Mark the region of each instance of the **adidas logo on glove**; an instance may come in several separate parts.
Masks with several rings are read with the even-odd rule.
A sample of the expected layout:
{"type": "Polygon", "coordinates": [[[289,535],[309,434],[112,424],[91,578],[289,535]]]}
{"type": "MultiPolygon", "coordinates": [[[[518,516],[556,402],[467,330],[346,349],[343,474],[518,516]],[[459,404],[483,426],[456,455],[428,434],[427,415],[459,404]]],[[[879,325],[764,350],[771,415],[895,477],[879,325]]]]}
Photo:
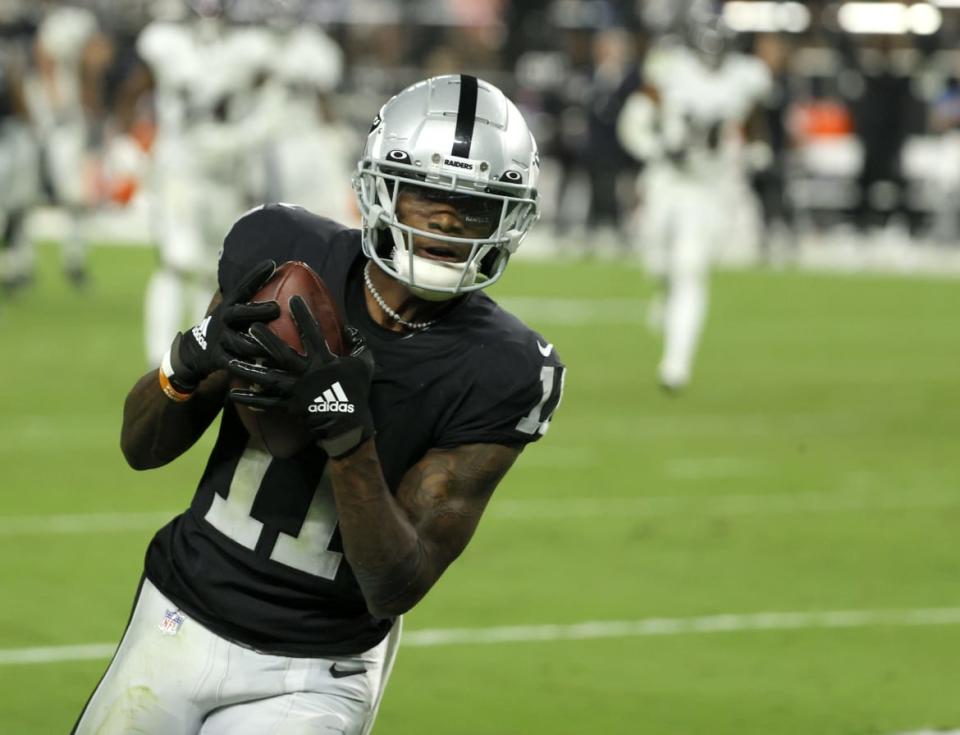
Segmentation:
{"type": "Polygon", "coordinates": [[[203,350],[207,350],[207,346],[206,334],[212,318],[211,316],[208,316],[203,319],[201,323],[192,328],[192,334],[197,342],[203,350]]]}
{"type": "Polygon", "coordinates": [[[308,407],[308,411],[314,413],[354,413],[355,408],[353,403],[350,403],[339,381],[333,384],[330,388],[324,391],[322,395],[315,398],[313,403],[308,407]]]}

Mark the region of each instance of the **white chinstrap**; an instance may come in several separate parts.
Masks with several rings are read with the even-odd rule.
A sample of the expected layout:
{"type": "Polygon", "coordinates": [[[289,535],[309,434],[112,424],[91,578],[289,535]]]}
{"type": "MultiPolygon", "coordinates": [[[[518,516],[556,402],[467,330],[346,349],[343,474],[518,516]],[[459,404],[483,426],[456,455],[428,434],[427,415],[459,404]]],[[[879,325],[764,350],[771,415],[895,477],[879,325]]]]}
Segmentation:
{"type": "Polygon", "coordinates": [[[385,301],[373,284],[369,275],[369,271],[371,262],[369,260],[365,265],[363,274],[366,287],[382,310],[392,319],[407,328],[421,331],[427,329],[437,323],[439,320],[435,319],[427,321],[413,321],[407,320],[400,316],[397,312],[387,305],[385,301]]]}

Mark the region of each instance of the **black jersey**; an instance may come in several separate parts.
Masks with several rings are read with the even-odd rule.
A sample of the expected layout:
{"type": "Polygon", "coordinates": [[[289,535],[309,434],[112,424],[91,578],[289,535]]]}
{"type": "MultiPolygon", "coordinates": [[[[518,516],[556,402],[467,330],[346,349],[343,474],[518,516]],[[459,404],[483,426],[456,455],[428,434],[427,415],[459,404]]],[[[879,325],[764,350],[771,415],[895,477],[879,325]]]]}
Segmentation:
{"type": "MultiPolygon", "coordinates": [[[[155,585],[185,611],[222,636],[263,651],[294,656],[318,656],[359,653],[379,643],[394,621],[371,616],[342,550],[332,492],[325,474],[326,455],[313,446],[288,459],[277,459],[254,447],[229,400],[223,408],[218,437],[190,508],[157,533],[147,552],[146,574],[155,585]]],[[[470,442],[521,445],[537,440],[545,431],[561,397],[564,369],[553,347],[544,339],[479,291],[467,296],[428,331],[407,334],[395,333],[376,324],[366,311],[360,233],[295,207],[272,205],[250,212],[237,222],[225,240],[219,267],[220,291],[229,292],[252,266],[265,259],[305,261],[321,276],[348,322],[360,330],[376,361],[370,405],[376,426],[375,440],[387,485],[395,492],[404,474],[431,448],[450,448],[470,442]]]]}

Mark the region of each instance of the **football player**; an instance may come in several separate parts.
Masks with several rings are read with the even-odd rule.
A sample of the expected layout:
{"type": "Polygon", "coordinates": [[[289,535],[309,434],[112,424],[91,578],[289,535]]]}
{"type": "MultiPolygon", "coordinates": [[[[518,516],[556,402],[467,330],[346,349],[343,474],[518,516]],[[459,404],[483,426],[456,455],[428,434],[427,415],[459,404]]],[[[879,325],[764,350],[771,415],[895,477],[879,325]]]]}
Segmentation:
{"type": "Polygon", "coordinates": [[[0,7],[0,178],[4,183],[0,190],[0,287],[6,292],[13,292],[30,284],[34,265],[32,250],[26,236],[24,225],[27,212],[36,202],[39,196],[39,150],[31,128],[30,119],[23,92],[23,70],[25,66],[26,50],[32,41],[33,29],[14,11],[0,7]]]}
{"type": "Polygon", "coordinates": [[[243,107],[273,50],[268,33],[257,29],[233,27],[225,16],[227,4],[213,0],[192,0],[189,8],[176,6],[147,25],[137,39],[137,51],[143,63],[137,71],[141,84],[131,95],[153,93],[157,132],[148,184],[151,195],[151,222],[158,248],[158,266],[148,283],[144,306],[144,333],[147,363],[157,363],[174,334],[202,314],[216,282],[216,245],[237,214],[249,206],[245,176],[252,151],[259,143],[241,123],[247,112],[243,107]]]}
{"type": "Polygon", "coordinates": [[[101,46],[108,43],[100,31],[96,15],[86,8],[65,6],[53,8],[45,15],[38,28],[35,49],[35,69],[25,77],[24,91],[31,119],[41,147],[41,179],[48,198],[67,215],[68,225],[62,244],[64,272],[74,286],[83,286],[88,279],[87,256],[86,213],[95,200],[94,171],[96,154],[93,144],[93,89],[102,71],[98,58],[101,46]]]}
{"type": "Polygon", "coordinates": [[[650,52],[643,70],[645,89],[629,98],[618,120],[618,134],[625,149],[647,164],[641,178],[644,206],[640,237],[648,270],[663,283],[663,292],[655,306],[665,339],[658,371],[661,387],[674,392],[687,386],[707,309],[709,265],[734,230],[735,213],[742,211],[749,194],[743,159],[744,126],[771,85],[769,69],[759,59],[732,51],[730,34],[720,18],[698,19],[688,22],[686,45],[664,43],[650,52]]]}
{"type": "Polygon", "coordinates": [[[264,85],[264,99],[256,106],[272,119],[265,121],[272,133],[263,147],[262,160],[266,201],[294,202],[317,214],[348,224],[356,224],[357,216],[348,178],[355,164],[357,151],[353,129],[332,117],[329,96],[342,80],[343,54],[336,42],[316,26],[302,25],[278,29],[277,52],[271,66],[270,82],[264,85]]]}
{"type": "Polygon", "coordinates": [[[226,236],[219,262],[219,289],[203,322],[176,337],[157,369],[139,379],[126,400],[121,442],[128,464],[141,470],[175,461],[219,418],[218,436],[190,507],[158,532],[150,544],[133,614],[114,658],[80,718],[74,733],[248,734],[322,732],[369,733],[397,650],[402,616],[423,597],[468,543],[495,488],[526,446],[544,435],[562,395],[564,367],[551,343],[498,305],[481,290],[497,281],[538,215],[536,144],[517,108],[495,86],[471,76],[449,74],[414,84],[386,102],[373,122],[354,180],[363,227],[356,231],[292,205],[262,206],[241,217],[226,236]],[[289,300],[307,354],[295,353],[263,325],[278,315],[277,302],[247,303],[281,262],[305,261],[322,277],[352,333],[351,353],[335,356],[327,348],[318,325],[300,297],[289,300]],[[269,454],[238,417],[238,406],[284,412],[308,431],[304,448],[284,459],[269,454]]]}

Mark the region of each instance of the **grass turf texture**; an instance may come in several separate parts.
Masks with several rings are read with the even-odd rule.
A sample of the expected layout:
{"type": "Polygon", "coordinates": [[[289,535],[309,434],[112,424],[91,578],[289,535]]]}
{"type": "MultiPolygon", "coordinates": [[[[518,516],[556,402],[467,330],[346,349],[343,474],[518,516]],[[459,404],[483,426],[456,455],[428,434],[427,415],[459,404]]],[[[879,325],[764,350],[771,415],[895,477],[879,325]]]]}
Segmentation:
{"type": "MultiPolygon", "coordinates": [[[[570,369],[564,402],[546,439],[528,450],[498,490],[471,546],[406,621],[407,631],[784,611],[867,610],[960,607],[956,537],[960,514],[956,321],[960,290],[950,281],[758,272],[719,273],[714,279],[713,305],[692,389],[678,398],[660,394],[653,379],[659,343],[643,326],[641,302],[650,292],[638,270],[615,264],[516,264],[494,292],[555,343],[570,369]]],[[[960,626],[871,627],[861,629],[760,631],[593,640],[402,648],[381,712],[379,733],[628,733],[739,735],[874,735],[924,727],[960,727],[960,700],[955,695],[960,626]]],[[[86,293],[71,292],[57,273],[56,252],[42,248],[38,287],[0,306],[3,351],[0,424],[3,517],[165,511],[186,506],[210,445],[209,436],[174,465],[140,474],[126,468],[117,446],[123,397],[142,371],[141,296],[154,259],[146,249],[101,247],[92,252],[93,287],[86,293]]],[[[0,649],[116,641],[124,627],[150,530],[89,533],[0,533],[0,649]]],[[[66,733],[107,661],[0,665],[0,733],[66,733]]]]}

